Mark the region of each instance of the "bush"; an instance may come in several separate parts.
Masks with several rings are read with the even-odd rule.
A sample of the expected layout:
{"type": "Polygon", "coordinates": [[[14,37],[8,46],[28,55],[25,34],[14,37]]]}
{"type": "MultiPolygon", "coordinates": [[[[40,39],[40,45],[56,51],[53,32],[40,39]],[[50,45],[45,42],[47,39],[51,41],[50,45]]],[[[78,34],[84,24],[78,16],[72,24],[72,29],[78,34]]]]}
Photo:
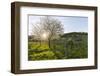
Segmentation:
{"type": "Polygon", "coordinates": [[[55,51],[55,56],[56,54],[57,59],[63,59],[64,55],[63,53],[59,51],[55,51]]]}
{"type": "Polygon", "coordinates": [[[57,59],[57,58],[54,53],[55,52],[49,51],[42,51],[44,52],[36,53],[34,52],[29,54],[29,60],[46,60],[57,59]]]}

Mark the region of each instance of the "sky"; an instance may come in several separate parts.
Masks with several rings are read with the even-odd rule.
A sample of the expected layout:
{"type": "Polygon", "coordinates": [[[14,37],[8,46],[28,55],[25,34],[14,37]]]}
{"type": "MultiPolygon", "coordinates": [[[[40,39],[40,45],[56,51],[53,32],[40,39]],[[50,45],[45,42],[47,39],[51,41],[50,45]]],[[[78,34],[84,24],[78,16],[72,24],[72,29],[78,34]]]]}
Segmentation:
{"type": "MultiPolygon", "coordinates": [[[[49,16],[51,17],[59,20],[59,22],[60,20],[64,28],[64,33],[75,32],[88,32],[88,17],[84,17],[74,16],[49,16]]],[[[29,21],[28,26],[29,29],[27,30],[29,30],[28,35],[31,35],[32,30],[32,26],[34,25],[31,25],[36,23],[39,22],[41,16],[42,17],[46,17],[44,16],[40,15],[42,16],[34,15],[29,15],[28,20],[29,21]]]]}

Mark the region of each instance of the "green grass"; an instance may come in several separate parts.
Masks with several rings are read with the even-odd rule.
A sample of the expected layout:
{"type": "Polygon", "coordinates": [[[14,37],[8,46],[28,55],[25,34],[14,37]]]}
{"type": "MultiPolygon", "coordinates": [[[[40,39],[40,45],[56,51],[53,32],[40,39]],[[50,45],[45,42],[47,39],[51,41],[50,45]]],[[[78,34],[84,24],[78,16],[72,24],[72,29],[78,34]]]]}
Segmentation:
{"type": "Polygon", "coordinates": [[[68,59],[83,58],[87,58],[87,47],[83,45],[86,45],[83,43],[78,45],[78,49],[76,46],[77,45],[74,45],[68,44],[67,47],[62,44],[55,44],[57,43],[53,44],[53,42],[51,47],[53,48],[49,48],[47,42],[41,42],[41,44],[40,46],[40,42],[29,42],[28,45],[28,60],[35,60],[33,61],[38,60],[47,60],[62,59],[68,59]],[[70,48],[71,45],[73,48],[70,48]]]}
{"type": "Polygon", "coordinates": [[[40,42],[29,42],[28,45],[29,49],[38,50],[49,50],[49,48],[46,42],[41,42],[41,44],[40,46],[40,42]]]}

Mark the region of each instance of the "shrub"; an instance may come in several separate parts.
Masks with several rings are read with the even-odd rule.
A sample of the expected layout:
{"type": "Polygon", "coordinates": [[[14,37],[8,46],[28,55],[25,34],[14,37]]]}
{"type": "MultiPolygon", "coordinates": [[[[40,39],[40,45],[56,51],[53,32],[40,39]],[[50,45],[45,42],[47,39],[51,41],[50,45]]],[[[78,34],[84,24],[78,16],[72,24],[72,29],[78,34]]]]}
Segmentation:
{"type": "Polygon", "coordinates": [[[55,52],[49,51],[42,51],[44,52],[36,53],[34,52],[29,55],[29,60],[46,60],[57,59],[57,58],[54,53],[55,52]]]}

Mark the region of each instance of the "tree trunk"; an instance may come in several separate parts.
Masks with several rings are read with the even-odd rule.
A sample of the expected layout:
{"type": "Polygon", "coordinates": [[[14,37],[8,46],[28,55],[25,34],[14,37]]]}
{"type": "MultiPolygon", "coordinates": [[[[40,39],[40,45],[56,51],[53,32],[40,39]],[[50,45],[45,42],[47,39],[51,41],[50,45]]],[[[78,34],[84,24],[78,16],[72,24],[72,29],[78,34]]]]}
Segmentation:
{"type": "Polygon", "coordinates": [[[48,45],[50,49],[51,47],[51,42],[52,34],[51,34],[48,39],[48,45]]]}
{"type": "Polygon", "coordinates": [[[50,49],[51,47],[50,43],[51,45],[50,40],[50,38],[48,41],[48,45],[50,49]]]}

